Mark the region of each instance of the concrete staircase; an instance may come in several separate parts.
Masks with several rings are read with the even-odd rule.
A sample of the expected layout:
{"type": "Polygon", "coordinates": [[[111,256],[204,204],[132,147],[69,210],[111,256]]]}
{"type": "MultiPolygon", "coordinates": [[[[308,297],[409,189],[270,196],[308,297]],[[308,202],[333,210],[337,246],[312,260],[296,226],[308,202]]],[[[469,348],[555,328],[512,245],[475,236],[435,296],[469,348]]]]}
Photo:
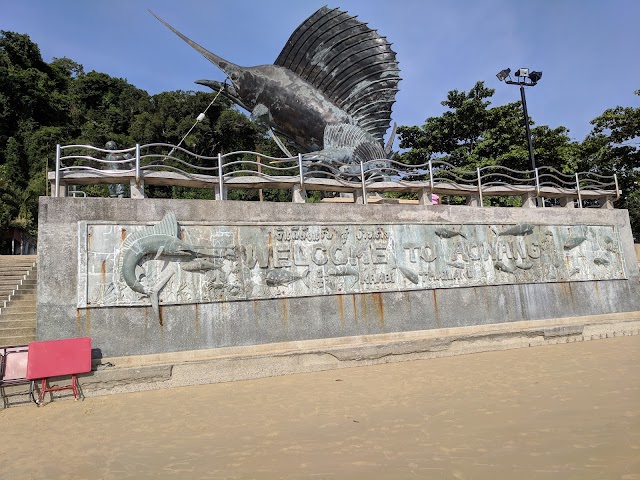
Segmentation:
{"type": "Polygon", "coordinates": [[[0,255],[0,346],[20,345],[35,341],[36,318],[37,267],[36,263],[37,255],[0,255]]]}

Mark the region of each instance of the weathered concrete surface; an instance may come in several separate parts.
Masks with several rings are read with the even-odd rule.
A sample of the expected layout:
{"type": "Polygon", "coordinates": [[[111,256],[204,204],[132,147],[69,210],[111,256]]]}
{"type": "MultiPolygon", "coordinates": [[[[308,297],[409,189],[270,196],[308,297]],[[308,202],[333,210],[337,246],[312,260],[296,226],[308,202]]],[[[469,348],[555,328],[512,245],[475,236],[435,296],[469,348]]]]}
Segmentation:
{"type": "Polygon", "coordinates": [[[95,347],[103,357],[136,355],[372,335],[571,317],[640,311],[640,297],[638,269],[627,211],[615,210],[518,209],[399,205],[311,204],[155,200],[55,198],[42,198],[40,206],[37,335],[39,340],[91,335],[95,347]],[[161,307],[162,325],[150,307],[77,308],[78,250],[78,222],[131,223],[156,223],[169,211],[174,211],[178,220],[223,225],[253,225],[281,223],[322,224],[433,224],[458,226],[467,224],[610,225],[617,227],[627,279],[476,287],[258,300],[161,307]]]}
{"type": "MultiPolygon", "coordinates": [[[[439,329],[434,330],[268,344],[249,346],[108,358],[94,361],[94,371],[78,376],[83,394],[88,397],[183,386],[244,380],[282,375],[461,355],[473,353],[585,341],[640,334],[640,311],[629,313],[516,322],[488,325],[439,329]]],[[[9,406],[29,404],[26,385],[5,388],[9,406]]],[[[73,396],[68,391],[54,394],[54,400],[69,399],[73,396]]],[[[68,379],[50,380],[50,385],[69,383],[68,379]]]]}

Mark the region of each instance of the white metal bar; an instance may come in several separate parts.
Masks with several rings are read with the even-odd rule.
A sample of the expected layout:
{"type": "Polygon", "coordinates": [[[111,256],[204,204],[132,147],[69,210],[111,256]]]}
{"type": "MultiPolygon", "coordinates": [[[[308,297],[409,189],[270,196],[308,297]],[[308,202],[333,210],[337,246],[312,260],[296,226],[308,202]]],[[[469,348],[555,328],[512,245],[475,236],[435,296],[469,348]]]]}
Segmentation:
{"type": "Polygon", "coordinates": [[[363,163],[364,162],[360,161],[360,166],[361,178],[363,197],[363,203],[366,204],[368,203],[367,199],[366,184],[365,180],[363,163]]]}
{"type": "Polygon", "coordinates": [[[61,159],[60,161],[61,153],[61,145],[57,143],[56,150],[56,156],[55,179],[55,190],[54,197],[58,197],[59,196],[60,174],[60,165],[61,159]]]}
{"type": "Polygon", "coordinates": [[[479,202],[479,206],[483,208],[483,200],[482,189],[481,178],[480,169],[481,168],[477,167],[477,176],[478,184],[479,202]]]}

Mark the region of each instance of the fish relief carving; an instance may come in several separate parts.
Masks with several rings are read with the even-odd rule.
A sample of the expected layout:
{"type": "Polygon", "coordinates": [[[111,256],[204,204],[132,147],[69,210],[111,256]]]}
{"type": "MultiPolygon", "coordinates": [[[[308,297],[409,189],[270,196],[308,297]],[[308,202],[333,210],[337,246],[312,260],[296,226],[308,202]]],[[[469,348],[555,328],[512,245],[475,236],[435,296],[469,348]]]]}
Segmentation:
{"type": "Polygon", "coordinates": [[[139,230],[127,235],[123,243],[119,258],[119,266],[120,276],[129,288],[143,297],[149,297],[155,313],[159,316],[159,294],[175,273],[175,268],[165,268],[152,283],[140,273],[141,269],[140,262],[146,257],[150,259],[157,259],[163,256],[168,256],[192,261],[202,255],[209,256],[204,252],[207,247],[192,245],[179,239],[178,225],[174,212],[169,212],[164,216],[163,220],[156,225],[139,230]]]}

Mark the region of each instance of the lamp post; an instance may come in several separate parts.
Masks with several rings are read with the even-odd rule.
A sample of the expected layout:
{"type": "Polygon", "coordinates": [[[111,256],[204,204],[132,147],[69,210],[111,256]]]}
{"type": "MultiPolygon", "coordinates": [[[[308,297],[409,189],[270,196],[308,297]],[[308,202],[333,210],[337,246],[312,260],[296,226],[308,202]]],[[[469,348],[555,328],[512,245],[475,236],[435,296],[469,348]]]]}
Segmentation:
{"type": "Polygon", "coordinates": [[[518,85],[520,88],[521,99],[523,107],[526,133],[529,151],[530,166],[532,170],[536,170],[536,165],[535,160],[531,135],[524,86],[535,86],[542,76],[542,72],[538,71],[531,71],[530,73],[528,68],[520,68],[514,74],[517,80],[513,80],[510,75],[511,71],[510,67],[506,69],[502,70],[496,75],[499,80],[511,85],[518,85]]]}

